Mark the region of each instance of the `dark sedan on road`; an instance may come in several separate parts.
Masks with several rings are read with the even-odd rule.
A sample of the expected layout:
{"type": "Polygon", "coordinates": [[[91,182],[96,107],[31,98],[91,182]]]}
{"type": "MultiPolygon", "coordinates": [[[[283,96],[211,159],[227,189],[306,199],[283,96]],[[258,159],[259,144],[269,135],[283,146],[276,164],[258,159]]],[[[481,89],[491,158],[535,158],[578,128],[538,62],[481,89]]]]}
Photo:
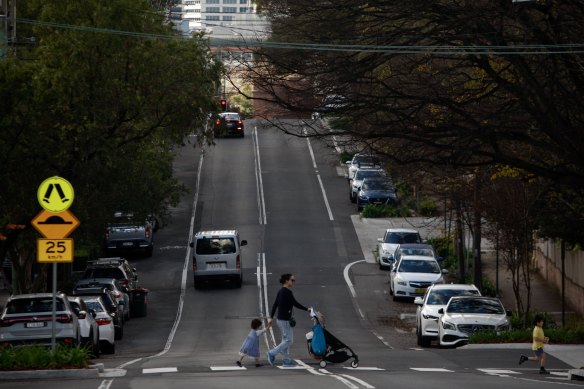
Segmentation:
{"type": "Polygon", "coordinates": [[[214,121],[214,133],[215,137],[234,136],[244,137],[244,125],[242,120],[239,114],[234,112],[225,112],[217,115],[216,119],[214,121]]]}

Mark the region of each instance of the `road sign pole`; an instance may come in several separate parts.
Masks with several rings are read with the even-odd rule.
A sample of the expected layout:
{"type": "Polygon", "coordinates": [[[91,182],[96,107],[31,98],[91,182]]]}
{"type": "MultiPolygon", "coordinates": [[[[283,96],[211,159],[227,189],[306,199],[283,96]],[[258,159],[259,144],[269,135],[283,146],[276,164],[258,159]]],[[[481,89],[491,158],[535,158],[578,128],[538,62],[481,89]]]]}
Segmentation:
{"type": "Polygon", "coordinates": [[[57,263],[53,261],[52,272],[53,272],[52,277],[52,320],[51,343],[51,349],[53,355],[56,350],[56,304],[57,282],[57,263]]]}

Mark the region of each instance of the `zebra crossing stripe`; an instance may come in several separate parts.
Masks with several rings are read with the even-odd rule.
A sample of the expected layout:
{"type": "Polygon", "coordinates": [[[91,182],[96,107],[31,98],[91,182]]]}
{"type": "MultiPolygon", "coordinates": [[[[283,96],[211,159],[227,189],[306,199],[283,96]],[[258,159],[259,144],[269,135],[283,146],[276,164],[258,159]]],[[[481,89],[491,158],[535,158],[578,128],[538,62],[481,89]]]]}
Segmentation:
{"type": "Polygon", "coordinates": [[[167,373],[172,372],[176,372],[179,370],[175,367],[167,367],[163,368],[147,368],[142,370],[142,373],[145,374],[167,373]]]}
{"type": "Polygon", "coordinates": [[[453,372],[455,371],[443,368],[409,368],[412,370],[426,372],[453,372]]]}

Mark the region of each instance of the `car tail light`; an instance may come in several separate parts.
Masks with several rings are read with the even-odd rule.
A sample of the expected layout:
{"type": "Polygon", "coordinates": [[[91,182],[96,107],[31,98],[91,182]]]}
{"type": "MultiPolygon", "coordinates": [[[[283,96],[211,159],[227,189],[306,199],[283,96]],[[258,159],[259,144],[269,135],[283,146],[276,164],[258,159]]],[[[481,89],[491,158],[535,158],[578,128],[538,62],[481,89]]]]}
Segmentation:
{"type": "Polygon", "coordinates": [[[193,263],[192,268],[193,272],[197,271],[196,259],[193,256],[193,263]]]}
{"type": "Polygon", "coordinates": [[[215,121],[215,123],[216,125],[220,125],[221,123],[221,122],[219,119],[215,121]]]}
{"type": "Polygon", "coordinates": [[[109,240],[109,234],[110,236],[109,231],[109,229],[107,229],[105,233],[105,239],[108,240],[109,240]]]}
{"type": "Polygon", "coordinates": [[[146,239],[150,239],[151,235],[151,228],[148,226],[145,231],[145,233],[146,239]]]}
{"type": "Polygon", "coordinates": [[[241,268],[241,262],[240,255],[237,255],[236,260],[236,268],[239,269],[241,268]]]}
{"type": "Polygon", "coordinates": [[[121,296],[120,292],[118,291],[114,291],[113,294],[115,298],[120,298],[121,296]]]}
{"type": "Polygon", "coordinates": [[[243,123],[241,122],[243,121],[239,120],[236,122],[240,125],[243,123]]]}
{"type": "Polygon", "coordinates": [[[0,320],[0,327],[8,327],[12,325],[13,323],[14,325],[14,321],[10,320],[0,320]]]}
{"type": "Polygon", "coordinates": [[[122,284],[127,286],[128,284],[129,286],[129,280],[127,279],[123,279],[122,282],[122,284]]]}
{"type": "Polygon", "coordinates": [[[101,319],[96,319],[96,323],[101,326],[102,325],[107,325],[111,323],[112,321],[112,319],[110,318],[99,318],[101,319]]]}
{"type": "Polygon", "coordinates": [[[5,347],[9,347],[12,345],[8,342],[2,342],[1,344],[0,342],[0,346],[5,347]]]}
{"type": "Polygon", "coordinates": [[[72,321],[72,316],[67,314],[65,315],[60,315],[56,316],[56,321],[60,323],[71,323],[72,321]]]}
{"type": "Polygon", "coordinates": [[[64,338],[63,341],[64,343],[69,344],[74,344],[75,342],[76,341],[72,338],[64,338]]]}

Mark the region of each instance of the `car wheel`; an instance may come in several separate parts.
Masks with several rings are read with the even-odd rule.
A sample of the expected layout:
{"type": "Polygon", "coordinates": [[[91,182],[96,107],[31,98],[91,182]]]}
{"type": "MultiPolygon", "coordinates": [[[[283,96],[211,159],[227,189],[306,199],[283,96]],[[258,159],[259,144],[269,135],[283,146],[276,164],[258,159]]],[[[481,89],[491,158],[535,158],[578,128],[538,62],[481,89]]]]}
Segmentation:
{"type": "Polygon", "coordinates": [[[123,325],[122,325],[115,328],[115,337],[114,335],[115,340],[121,340],[123,338],[123,334],[124,330],[123,329],[123,325]]]}
{"type": "Polygon", "coordinates": [[[240,277],[236,282],[235,284],[236,288],[241,288],[242,286],[242,277],[240,277]]]}
{"type": "MultiPolygon", "coordinates": [[[[99,358],[100,354],[99,340],[98,342],[98,340],[94,342],[92,342],[92,354],[93,358],[99,358]]],[[[90,337],[93,341],[93,333],[92,336],[90,337]]]]}
{"type": "Polygon", "coordinates": [[[115,352],[115,343],[110,343],[106,341],[105,341],[101,343],[101,351],[105,354],[114,354],[115,352]]]}
{"type": "Polygon", "coordinates": [[[427,339],[429,338],[423,336],[420,328],[417,328],[416,335],[417,333],[417,344],[422,347],[429,347],[430,345],[430,339],[427,339]]]}

